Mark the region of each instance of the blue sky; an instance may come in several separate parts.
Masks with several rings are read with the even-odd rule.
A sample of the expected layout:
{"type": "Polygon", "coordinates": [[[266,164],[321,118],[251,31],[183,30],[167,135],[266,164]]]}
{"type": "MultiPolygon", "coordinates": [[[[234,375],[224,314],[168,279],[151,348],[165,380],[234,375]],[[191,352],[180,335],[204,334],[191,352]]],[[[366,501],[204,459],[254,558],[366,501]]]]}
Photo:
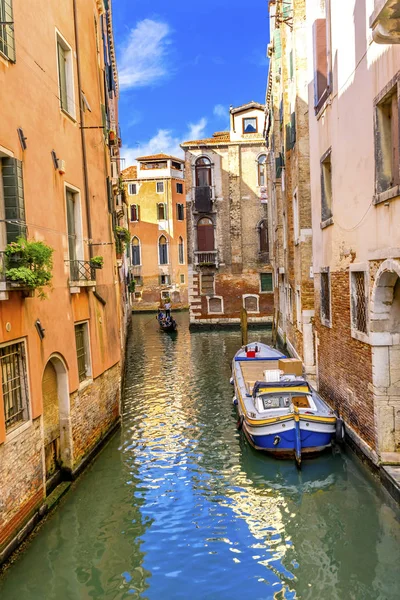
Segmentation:
{"type": "Polygon", "coordinates": [[[113,0],[113,21],[121,90],[119,108],[123,142],[122,156],[126,159],[124,167],[131,165],[135,156],[162,151],[175,154],[179,152],[179,143],[184,140],[210,136],[213,132],[226,129],[229,123],[229,105],[237,106],[252,100],[264,102],[268,65],[266,54],[269,31],[268,0],[201,0],[197,2],[190,0],[154,0],[147,2],[140,0],[113,0]]]}

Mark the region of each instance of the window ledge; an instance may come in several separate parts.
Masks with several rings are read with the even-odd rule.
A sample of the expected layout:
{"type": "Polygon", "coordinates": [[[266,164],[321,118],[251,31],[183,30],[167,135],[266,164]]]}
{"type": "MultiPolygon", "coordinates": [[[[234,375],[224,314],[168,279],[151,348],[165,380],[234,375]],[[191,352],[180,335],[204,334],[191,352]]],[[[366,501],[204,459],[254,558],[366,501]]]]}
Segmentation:
{"type": "Polygon", "coordinates": [[[370,343],[369,334],[362,332],[359,331],[353,328],[351,328],[351,336],[352,338],[365,343],[370,343]]]}
{"type": "Polygon", "coordinates": [[[265,291],[259,290],[259,293],[262,294],[273,294],[273,290],[269,291],[265,291]]]}
{"type": "Polygon", "coordinates": [[[79,392],[83,391],[85,389],[90,385],[93,383],[93,379],[91,376],[80,382],[78,389],[79,392]]]}
{"type": "Polygon", "coordinates": [[[397,185],[390,188],[389,189],[374,195],[373,200],[374,205],[377,205],[383,202],[385,202],[400,196],[400,185],[397,185]]]}
{"type": "Polygon", "coordinates": [[[14,428],[8,433],[6,431],[6,435],[5,444],[12,441],[13,440],[21,434],[28,429],[29,429],[32,424],[32,420],[29,420],[18,426],[14,428]]]}
{"type": "Polygon", "coordinates": [[[330,217],[330,218],[323,221],[322,221],[320,225],[321,229],[324,229],[334,224],[334,220],[333,217],[330,217]]]}
{"type": "Polygon", "coordinates": [[[320,320],[322,325],[328,328],[332,328],[332,322],[327,320],[322,317],[321,318],[320,320]]]}
{"type": "Polygon", "coordinates": [[[7,67],[11,64],[15,64],[15,62],[10,60],[4,53],[0,51],[0,63],[1,63],[7,66],[7,67]]]}
{"type": "Polygon", "coordinates": [[[60,107],[60,110],[62,114],[70,119],[73,123],[77,123],[75,116],[71,114],[67,111],[64,109],[60,107]]]}

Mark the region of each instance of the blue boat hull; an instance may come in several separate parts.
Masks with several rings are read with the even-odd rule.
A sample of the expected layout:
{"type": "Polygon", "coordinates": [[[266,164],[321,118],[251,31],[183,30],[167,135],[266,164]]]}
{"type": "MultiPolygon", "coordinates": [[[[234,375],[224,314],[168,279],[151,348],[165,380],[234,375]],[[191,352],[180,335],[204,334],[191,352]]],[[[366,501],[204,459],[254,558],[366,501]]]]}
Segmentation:
{"type": "MultiPolygon", "coordinates": [[[[277,444],[277,437],[276,433],[257,435],[250,434],[244,423],[243,429],[249,442],[257,449],[266,451],[281,456],[294,456],[296,445],[296,431],[294,428],[279,434],[279,443],[277,444]]],[[[334,432],[324,432],[302,431],[300,432],[301,452],[307,454],[316,452],[320,452],[324,449],[331,446],[334,439],[334,432]]]]}

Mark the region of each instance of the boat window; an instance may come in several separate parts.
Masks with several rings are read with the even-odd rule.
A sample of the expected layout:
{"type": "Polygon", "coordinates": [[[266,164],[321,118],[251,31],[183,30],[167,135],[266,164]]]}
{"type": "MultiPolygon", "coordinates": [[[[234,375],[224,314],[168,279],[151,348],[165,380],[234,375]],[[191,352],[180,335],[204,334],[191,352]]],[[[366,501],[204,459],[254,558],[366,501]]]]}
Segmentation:
{"type": "Polygon", "coordinates": [[[261,397],[263,404],[263,409],[278,408],[284,408],[290,406],[290,395],[275,396],[271,395],[266,395],[261,397]]]}
{"type": "Polygon", "coordinates": [[[297,394],[292,396],[292,399],[293,405],[299,408],[310,408],[309,396],[304,394],[297,394]]]}

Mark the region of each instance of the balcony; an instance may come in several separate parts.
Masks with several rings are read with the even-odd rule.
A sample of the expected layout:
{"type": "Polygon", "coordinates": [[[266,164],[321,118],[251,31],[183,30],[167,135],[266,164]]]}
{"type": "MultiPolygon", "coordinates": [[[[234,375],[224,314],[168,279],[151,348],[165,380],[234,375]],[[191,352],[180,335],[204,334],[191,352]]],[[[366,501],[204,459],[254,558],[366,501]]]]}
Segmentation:
{"type": "Polygon", "coordinates": [[[375,0],[374,11],[370,18],[370,27],[372,30],[372,37],[376,44],[400,44],[400,6],[398,0],[375,0]]]}
{"type": "Polygon", "coordinates": [[[96,282],[96,269],[92,267],[89,261],[79,260],[65,261],[69,266],[70,274],[69,282],[70,293],[79,293],[81,288],[95,288],[96,282]]]}
{"type": "Polygon", "coordinates": [[[212,211],[213,206],[212,193],[212,189],[209,185],[205,187],[195,187],[194,190],[195,201],[194,202],[194,211],[200,213],[208,213],[212,211]]]}
{"type": "Polygon", "coordinates": [[[218,250],[212,251],[198,251],[194,252],[195,264],[196,267],[207,266],[214,267],[218,268],[218,250]]]}

